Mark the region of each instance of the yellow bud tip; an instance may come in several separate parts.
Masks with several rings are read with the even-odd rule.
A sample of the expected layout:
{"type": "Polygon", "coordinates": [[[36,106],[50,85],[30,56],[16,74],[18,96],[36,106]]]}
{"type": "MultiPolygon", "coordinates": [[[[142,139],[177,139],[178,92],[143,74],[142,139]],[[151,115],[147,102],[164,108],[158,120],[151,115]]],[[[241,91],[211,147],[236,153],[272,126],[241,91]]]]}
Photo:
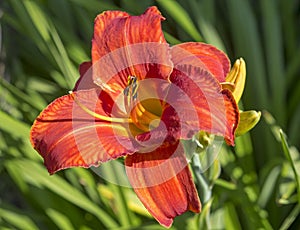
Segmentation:
{"type": "Polygon", "coordinates": [[[244,60],[242,59],[244,58],[241,58],[237,59],[231,70],[228,74],[226,78],[226,82],[228,82],[234,84],[235,87],[231,90],[236,101],[237,102],[239,101],[242,95],[244,89],[246,77],[246,65],[244,60]]]}
{"type": "Polygon", "coordinates": [[[253,110],[249,111],[246,111],[240,112],[240,120],[238,126],[236,130],[236,136],[239,136],[244,134],[254,128],[255,126],[259,121],[261,116],[261,112],[259,110],[258,112],[253,110]]]}

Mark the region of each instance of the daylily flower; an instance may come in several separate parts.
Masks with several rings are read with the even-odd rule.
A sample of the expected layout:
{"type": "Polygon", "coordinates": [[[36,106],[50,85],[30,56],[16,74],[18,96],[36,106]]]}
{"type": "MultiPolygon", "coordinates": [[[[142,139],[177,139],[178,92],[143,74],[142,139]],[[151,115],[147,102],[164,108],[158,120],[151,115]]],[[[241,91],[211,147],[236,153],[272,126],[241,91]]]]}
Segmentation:
{"type": "Polygon", "coordinates": [[[171,226],[173,218],[187,211],[200,212],[201,205],[180,139],[188,139],[200,131],[224,137],[227,144],[234,145],[235,132],[239,121],[239,111],[234,96],[228,88],[222,86],[230,69],[230,62],[223,52],[210,45],[192,42],[180,44],[170,47],[165,40],[161,27],[162,16],[156,7],[151,7],[139,16],[131,16],[125,12],[117,11],[108,11],[96,16],[92,46],[92,61],[80,65],[80,77],[71,93],[55,100],[43,110],[34,123],[31,130],[31,143],[44,159],[44,163],[50,174],[69,167],[91,167],[116,158],[125,157],[126,173],[135,192],[144,205],[158,222],[167,227],[171,226]]]}

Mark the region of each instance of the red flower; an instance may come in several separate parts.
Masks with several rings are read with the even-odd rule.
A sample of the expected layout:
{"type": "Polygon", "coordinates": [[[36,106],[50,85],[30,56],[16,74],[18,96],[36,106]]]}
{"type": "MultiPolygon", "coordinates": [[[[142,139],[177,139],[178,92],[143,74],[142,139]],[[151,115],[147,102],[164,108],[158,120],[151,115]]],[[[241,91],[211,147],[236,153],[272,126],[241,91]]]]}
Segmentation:
{"type": "Polygon", "coordinates": [[[213,134],[223,136],[228,144],[234,145],[234,134],[239,118],[238,108],[230,91],[221,87],[230,68],[230,62],[224,53],[209,45],[201,43],[185,43],[171,47],[166,42],[161,29],[161,20],[164,19],[156,7],[150,7],[142,16],[131,16],[124,12],[116,11],[108,11],[101,14],[96,18],[92,43],[92,62],[83,63],[80,67],[80,78],[71,93],[55,100],[38,116],[31,130],[31,143],[41,155],[50,174],[62,169],[76,166],[85,167],[96,166],[101,163],[126,155],[125,162],[127,175],[136,193],[149,212],[164,226],[171,226],[174,217],[187,211],[200,212],[201,206],[180,140],[190,138],[200,130],[213,134]]]}

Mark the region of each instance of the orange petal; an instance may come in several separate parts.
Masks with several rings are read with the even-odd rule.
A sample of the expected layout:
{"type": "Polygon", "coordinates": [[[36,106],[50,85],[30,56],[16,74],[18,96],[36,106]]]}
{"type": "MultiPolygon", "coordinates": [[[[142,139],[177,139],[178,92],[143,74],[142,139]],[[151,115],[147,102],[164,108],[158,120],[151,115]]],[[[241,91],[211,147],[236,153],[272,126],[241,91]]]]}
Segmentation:
{"type": "MultiPolygon", "coordinates": [[[[171,82],[177,87],[172,87],[169,91],[168,99],[174,101],[172,105],[175,109],[180,119],[182,138],[189,138],[194,134],[200,130],[213,134],[223,136],[227,142],[232,145],[234,144],[234,133],[239,120],[239,112],[235,101],[230,92],[225,90],[222,92],[221,86],[217,79],[209,72],[204,64],[197,59],[196,59],[187,52],[183,52],[179,51],[181,54],[180,58],[174,58],[177,60],[174,66],[174,70],[170,78],[171,82]]],[[[172,48],[172,56],[178,54],[176,50],[181,48],[172,48]]]]}
{"type": "Polygon", "coordinates": [[[165,40],[161,27],[161,20],[164,19],[156,7],[150,7],[141,16],[129,16],[128,14],[117,11],[108,11],[99,15],[95,21],[94,37],[92,43],[92,48],[93,76],[95,83],[109,91],[113,94],[119,95],[127,85],[128,76],[134,76],[140,79],[149,78],[162,78],[166,79],[169,75],[172,69],[172,64],[169,53],[169,47],[165,40]]]}
{"type": "Polygon", "coordinates": [[[82,109],[74,99],[74,98],[91,111],[106,117],[113,116],[113,114],[119,112],[117,108],[114,113],[112,106],[114,105],[112,101],[103,90],[101,94],[93,88],[92,90],[80,91],[75,92],[71,95],[62,96],[50,104],[38,117],[34,123],[31,130],[31,143],[44,159],[44,162],[49,172],[52,174],[61,169],[77,166],[87,167],[98,164],[136,151],[133,146],[127,132],[127,127],[120,123],[112,123],[108,121],[102,121],[92,116],[82,109]]]}
{"type": "Polygon", "coordinates": [[[189,170],[182,146],[177,143],[174,145],[165,144],[152,152],[146,153],[136,153],[125,158],[126,172],[133,188],[139,198],[146,208],[159,223],[169,228],[173,222],[173,218],[189,210],[196,212],[200,212],[201,206],[199,198],[189,170]]]}
{"type": "Polygon", "coordinates": [[[193,59],[198,59],[198,61],[201,61],[208,71],[220,82],[225,82],[225,78],[230,70],[230,62],[226,54],[220,50],[213,46],[208,44],[197,42],[189,42],[185,43],[179,44],[172,48],[172,60],[176,66],[177,63],[184,63],[182,62],[189,63],[193,59]]]}

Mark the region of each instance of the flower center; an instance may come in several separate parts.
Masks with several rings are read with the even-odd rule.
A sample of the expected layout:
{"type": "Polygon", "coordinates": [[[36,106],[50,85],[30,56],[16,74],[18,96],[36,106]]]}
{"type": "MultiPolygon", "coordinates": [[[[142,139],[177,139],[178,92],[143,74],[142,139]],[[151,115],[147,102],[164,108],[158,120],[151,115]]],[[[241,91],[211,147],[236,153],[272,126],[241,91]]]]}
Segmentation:
{"type": "MultiPolygon", "coordinates": [[[[133,122],[135,126],[143,131],[147,132],[159,126],[160,118],[162,111],[160,100],[151,98],[152,99],[146,99],[142,101],[139,101],[139,98],[143,98],[141,94],[147,93],[148,86],[143,88],[144,89],[139,88],[139,82],[135,76],[129,76],[128,79],[127,86],[124,90],[124,101],[125,107],[127,111],[130,115],[129,119],[133,122]]],[[[151,87],[149,85],[149,90],[151,87]]]]}
{"type": "Polygon", "coordinates": [[[82,103],[79,98],[77,98],[75,93],[71,92],[70,93],[74,100],[76,104],[88,114],[100,120],[115,123],[127,123],[132,124],[136,127],[134,133],[140,133],[140,130],[147,132],[155,128],[159,125],[162,112],[162,105],[160,100],[149,96],[154,94],[156,89],[148,85],[142,89],[140,89],[138,81],[135,76],[129,76],[128,78],[127,87],[123,90],[124,96],[124,102],[125,108],[129,116],[120,118],[116,117],[111,117],[99,114],[91,110],[82,103]],[[147,98],[142,101],[139,101],[139,98],[147,98]]]}

